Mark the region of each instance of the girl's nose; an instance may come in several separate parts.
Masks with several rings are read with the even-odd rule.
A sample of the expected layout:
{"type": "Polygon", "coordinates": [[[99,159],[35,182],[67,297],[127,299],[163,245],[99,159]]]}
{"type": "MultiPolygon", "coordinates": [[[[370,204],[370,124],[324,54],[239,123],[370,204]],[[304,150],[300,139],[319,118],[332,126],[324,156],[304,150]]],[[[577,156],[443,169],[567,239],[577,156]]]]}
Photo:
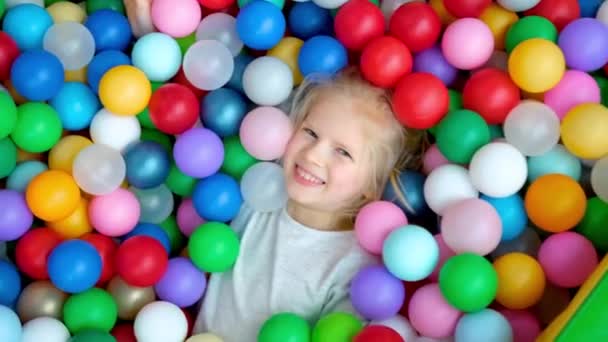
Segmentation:
{"type": "Polygon", "coordinates": [[[306,147],[305,152],[304,154],[307,161],[314,164],[318,166],[320,166],[324,164],[325,156],[325,148],[319,143],[313,143],[306,147]]]}

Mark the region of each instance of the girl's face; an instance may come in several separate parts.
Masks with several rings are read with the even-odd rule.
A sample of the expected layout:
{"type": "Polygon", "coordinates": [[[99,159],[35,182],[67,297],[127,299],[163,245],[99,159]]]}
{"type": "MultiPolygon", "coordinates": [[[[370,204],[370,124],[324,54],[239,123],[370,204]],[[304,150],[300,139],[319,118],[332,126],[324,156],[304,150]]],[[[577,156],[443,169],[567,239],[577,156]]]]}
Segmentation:
{"type": "Polygon", "coordinates": [[[333,215],[346,208],[362,196],[371,176],[371,166],[368,161],[366,144],[368,144],[372,124],[357,112],[369,108],[361,101],[335,94],[329,95],[324,94],[311,107],[308,115],[302,124],[295,132],[287,146],[283,160],[287,192],[291,201],[310,210],[326,212],[333,215]]]}

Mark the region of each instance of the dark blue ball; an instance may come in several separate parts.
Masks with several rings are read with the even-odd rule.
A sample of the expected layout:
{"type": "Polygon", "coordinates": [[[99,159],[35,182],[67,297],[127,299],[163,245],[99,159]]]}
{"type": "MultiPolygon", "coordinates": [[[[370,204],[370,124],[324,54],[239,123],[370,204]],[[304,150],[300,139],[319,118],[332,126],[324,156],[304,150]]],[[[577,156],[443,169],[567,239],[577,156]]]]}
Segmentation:
{"type": "Polygon", "coordinates": [[[304,2],[296,2],[288,14],[288,25],[293,36],[305,40],[320,34],[331,34],[333,27],[333,21],[329,10],[322,8],[311,1],[304,2]]]}
{"type": "Polygon", "coordinates": [[[62,64],[58,58],[49,52],[42,50],[32,50],[24,52],[16,58],[11,67],[11,79],[16,90],[19,94],[32,101],[47,101],[56,95],[64,84],[64,69],[62,64]]]}
{"type": "Polygon", "coordinates": [[[154,188],[165,182],[169,174],[171,166],[171,160],[165,148],[160,144],[154,141],[141,141],[129,146],[124,155],[126,166],[126,178],[129,184],[137,188],[142,189],[154,188]]]}
{"type": "Polygon", "coordinates": [[[345,67],[348,62],[347,50],[339,41],[332,37],[323,35],[318,35],[304,42],[298,56],[298,65],[303,76],[307,76],[314,73],[327,74],[332,75],[345,67]]]}
{"type": "Polygon", "coordinates": [[[132,231],[122,237],[123,241],[131,237],[141,235],[151,237],[159,241],[163,246],[166,250],[169,255],[171,251],[171,242],[169,237],[165,230],[157,224],[147,223],[138,223],[132,231]]]}
{"type": "Polygon", "coordinates": [[[382,195],[382,199],[393,203],[400,207],[409,217],[423,217],[430,214],[430,209],[425,201],[424,192],[424,188],[425,176],[419,172],[407,170],[391,177],[388,182],[382,195]]]}
{"type": "Polygon", "coordinates": [[[87,67],[87,81],[93,90],[97,93],[98,91],[99,83],[103,75],[110,69],[119,65],[130,65],[132,60],[123,52],[116,50],[107,50],[97,53],[87,67]]]}
{"type": "Polygon", "coordinates": [[[106,9],[102,9],[91,13],[85,21],[84,24],[91,33],[95,42],[96,51],[109,50],[125,50],[129,45],[132,35],[131,27],[126,17],[117,11],[106,9]]]}
{"type": "Polygon", "coordinates": [[[227,222],[233,219],[238,213],[243,201],[238,182],[233,178],[223,173],[218,173],[202,179],[196,184],[192,194],[192,199],[195,210],[201,217],[207,221],[227,222]]]}
{"type": "Polygon", "coordinates": [[[202,101],[201,106],[200,118],[204,126],[217,134],[218,136],[223,137],[238,135],[239,131],[240,125],[248,109],[247,103],[245,97],[238,92],[228,88],[219,88],[207,94],[202,101]]]}
{"type": "Polygon", "coordinates": [[[601,5],[603,2],[603,0],[578,0],[578,1],[580,8],[580,13],[581,17],[590,17],[595,18],[598,10],[601,5]]]}
{"type": "Polygon", "coordinates": [[[234,69],[231,78],[227,83],[227,87],[238,91],[244,93],[242,82],[242,77],[245,70],[249,63],[254,60],[254,57],[248,55],[242,52],[234,58],[234,69]]]}
{"type": "Polygon", "coordinates": [[[21,291],[21,279],[16,267],[11,263],[5,260],[0,260],[0,305],[9,306],[14,303],[17,299],[21,291]]]}

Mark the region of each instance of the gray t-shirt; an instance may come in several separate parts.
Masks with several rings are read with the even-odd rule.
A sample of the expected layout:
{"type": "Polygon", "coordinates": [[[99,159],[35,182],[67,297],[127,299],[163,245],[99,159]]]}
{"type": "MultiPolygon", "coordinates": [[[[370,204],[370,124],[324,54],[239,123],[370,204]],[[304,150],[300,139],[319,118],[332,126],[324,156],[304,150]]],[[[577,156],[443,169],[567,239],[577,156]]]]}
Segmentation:
{"type": "Polygon", "coordinates": [[[321,316],[336,311],[344,311],[357,314],[350,303],[349,294],[350,281],[363,266],[380,262],[378,258],[367,253],[359,245],[353,231],[321,231],[302,225],[289,216],[285,208],[270,212],[257,212],[244,204],[238,215],[230,224],[241,238],[240,253],[236,263],[231,271],[211,275],[194,328],[195,333],[210,332],[219,336],[226,342],[241,342],[256,341],[259,330],[263,323],[274,314],[281,312],[293,312],[308,320],[312,327],[321,316]]]}

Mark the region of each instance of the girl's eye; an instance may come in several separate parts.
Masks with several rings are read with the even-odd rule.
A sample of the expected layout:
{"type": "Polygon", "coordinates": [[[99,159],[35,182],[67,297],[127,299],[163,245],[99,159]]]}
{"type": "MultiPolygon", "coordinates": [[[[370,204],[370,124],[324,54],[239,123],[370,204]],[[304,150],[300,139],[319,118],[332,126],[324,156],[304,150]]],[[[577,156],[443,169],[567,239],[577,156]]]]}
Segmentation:
{"type": "Polygon", "coordinates": [[[352,159],[351,155],[345,150],[341,148],[338,148],[337,151],[339,154],[345,157],[352,159]]]}
{"type": "Polygon", "coordinates": [[[317,134],[315,132],[308,128],[304,128],[303,130],[309,135],[314,138],[317,138],[317,134]]]}

